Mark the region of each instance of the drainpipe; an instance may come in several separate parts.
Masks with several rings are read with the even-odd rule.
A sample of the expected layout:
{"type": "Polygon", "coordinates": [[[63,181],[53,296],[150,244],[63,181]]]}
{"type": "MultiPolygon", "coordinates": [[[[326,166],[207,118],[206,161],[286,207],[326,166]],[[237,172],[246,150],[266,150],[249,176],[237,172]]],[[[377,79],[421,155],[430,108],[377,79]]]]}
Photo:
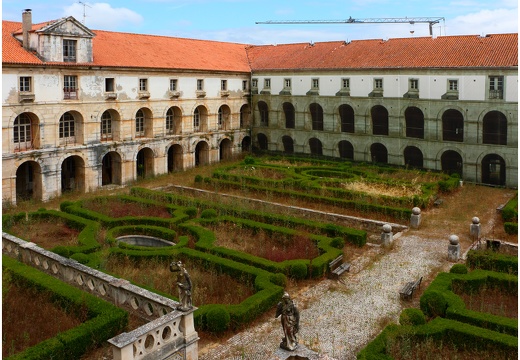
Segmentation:
{"type": "Polygon", "coordinates": [[[31,31],[32,27],[32,16],[31,9],[25,9],[23,13],[22,14],[22,31],[23,39],[22,44],[24,49],[29,50],[29,32],[31,31]]]}

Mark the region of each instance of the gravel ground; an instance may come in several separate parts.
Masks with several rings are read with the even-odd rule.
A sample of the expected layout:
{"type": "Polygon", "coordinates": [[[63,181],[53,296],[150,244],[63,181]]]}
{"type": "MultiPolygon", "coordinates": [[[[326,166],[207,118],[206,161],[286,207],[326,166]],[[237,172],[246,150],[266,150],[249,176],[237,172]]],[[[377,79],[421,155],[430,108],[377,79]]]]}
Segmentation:
{"type": "MultiPolygon", "coordinates": [[[[386,249],[373,245],[361,256],[351,262],[350,273],[344,273],[339,280],[324,280],[295,294],[290,294],[300,310],[300,325],[299,342],[308,348],[318,352],[320,359],[355,359],[357,353],[381,331],[390,322],[398,323],[399,313],[406,307],[417,306],[419,294],[415,294],[413,301],[401,302],[398,291],[406,282],[414,281],[423,276],[422,289],[426,288],[429,276],[449,269],[453,263],[447,262],[447,239],[427,239],[414,235],[415,231],[406,231],[395,236],[393,244],[386,249]]],[[[199,360],[234,359],[274,359],[282,335],[282,331],[279,319],[272,318],[232,337],[225,343],[209,349],[200,349],[199,360]]]]}

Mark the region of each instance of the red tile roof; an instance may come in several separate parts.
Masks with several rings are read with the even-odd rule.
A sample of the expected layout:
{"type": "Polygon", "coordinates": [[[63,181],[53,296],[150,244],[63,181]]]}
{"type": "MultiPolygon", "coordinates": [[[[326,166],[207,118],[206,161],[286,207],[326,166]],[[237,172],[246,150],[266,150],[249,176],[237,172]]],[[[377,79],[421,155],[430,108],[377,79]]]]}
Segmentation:
{"type": "MultiPolygon", "coordinates": [[[[341,41],[297,44],[249,46],[242,44],[203,40],[92,30],[96,35],[93,39],[94,62],[90,66],[141,68],[246,72],[264,70],[376,69],[391,68],[513,67],[518,66],[518,34],[496,34],[485,37],[473,36],[452,36],[391,39],[387,41],[377,40],[358,40],[347,43],[341,41]]],[[[2,21],[2,63],[7,64],[45,64],[34,53],[24,50],[20,42],[13,37],[13,33],[20,33],[21,22],[2,21]]],[[[33,31],[51,23],[33,24],[33,31]]],[[[55,63],[61,65],[74,66],[83,64],[65,63],[55,63]]]]}
{"type": "MultiPolygon", "coordinates": [[[[244,72],[250,72],[246,51],[246,45],[233,43],[170,37],[91,30],[97,35],[93,39],[93,46],[94,62],[87,65],[93,66],[143,68],[221,71],[244,72]]],[[[45,64],[33,54],[23,49],[22,44],[12,36],[13,32],[19,34],[21,29],[21,23],[15,22],[3,21],[2,36],[3,45],[2,58],[2,63],[29,64],[45,64]]],[[[32,26],[34,31],[50,23],[44,23],[32,26]]],[[[60,63],[55,64],[71,66],[86,64],[60,63]]]]}
{"type": "Polygon", "coordinates": [[[248,48],[248,54],[252,70],[317,69],[372,69],[395,68],[443,68],[464,67],[468,68],[477,67],[511,67],[518,66],[518,34],[497,34],[484,37],[474,36],[444,36],[435,38],[429,37],[390,39],[386,41],[380,40],[358,40],[347,43],[342,41],[330,42],[321,42],[313,44],[306,43],[265,46],[252,46],[248,48]]]}

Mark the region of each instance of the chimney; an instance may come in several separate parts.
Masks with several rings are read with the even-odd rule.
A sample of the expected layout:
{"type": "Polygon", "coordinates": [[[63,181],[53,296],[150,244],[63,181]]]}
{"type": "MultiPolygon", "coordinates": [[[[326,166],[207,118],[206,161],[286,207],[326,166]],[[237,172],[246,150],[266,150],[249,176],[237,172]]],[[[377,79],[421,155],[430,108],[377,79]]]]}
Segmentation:
{"type": "Polygon", "coordinates": [[[23,13],[22,14],[22,31],[23,39],[22,43],[24,48],[28,50],[29,48],[29,32],[31,31],[32,27],[32,16],[31,9],[25,9],[23,13]]]}

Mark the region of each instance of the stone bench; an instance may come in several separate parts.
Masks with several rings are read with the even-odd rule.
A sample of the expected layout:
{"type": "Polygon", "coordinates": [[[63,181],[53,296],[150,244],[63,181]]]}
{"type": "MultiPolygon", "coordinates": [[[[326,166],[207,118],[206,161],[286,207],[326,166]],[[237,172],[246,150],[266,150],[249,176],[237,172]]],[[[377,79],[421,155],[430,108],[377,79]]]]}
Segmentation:
{"type": "Polygon", "coordinates": [[[400,290],[400,298],[403,300],[408,300],[412,298],[413,294],[414,291],[418,288],[420,288],[421,280],[422,282],[422,276],[421,278],[414,282],[410,282],[406,283],[404,287],[400,290]]]}
{"type": "Polygon", "coordinates": [[[329,263],[329,278],[334,279],[338,279],[341,274],[345,272],[349,272],[351,264],[349,263],[343,263],[343,255],[339,256],[329,263]]]}

